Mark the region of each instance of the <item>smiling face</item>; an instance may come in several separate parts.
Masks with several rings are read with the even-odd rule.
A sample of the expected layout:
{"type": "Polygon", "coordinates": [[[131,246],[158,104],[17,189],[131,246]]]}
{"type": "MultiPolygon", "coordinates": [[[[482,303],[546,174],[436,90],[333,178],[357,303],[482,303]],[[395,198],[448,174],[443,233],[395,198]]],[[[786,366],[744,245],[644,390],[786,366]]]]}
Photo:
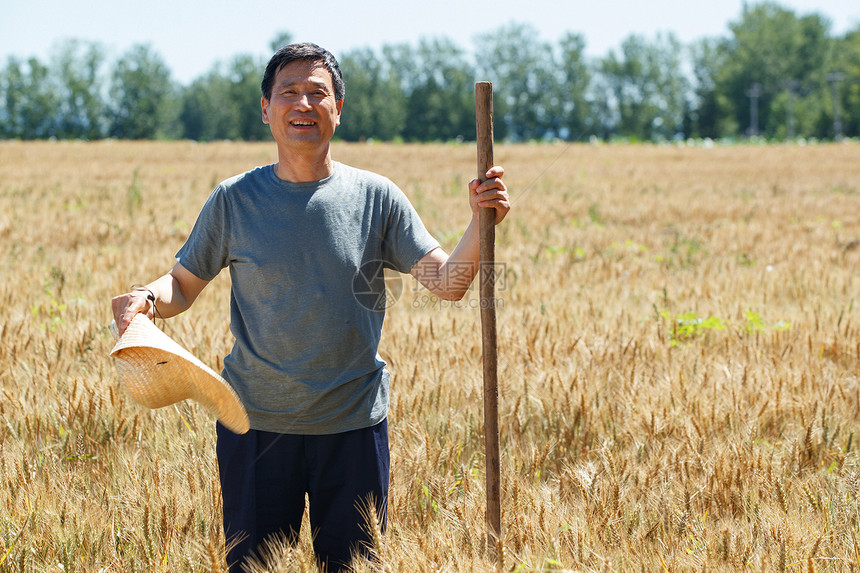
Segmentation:
{"type": "Polygon", "coordinates": [[[263,122],[269,125],[274,138],[281,149],[304,154],[309,153],[328,153],[329,143],[339,122],[343,101],[336,101],[332,78],[328,71],[319,61],[297,60],[286,65],[277,72],[273,85],[270,100],[263,97],[261,101],[263,122]]]}

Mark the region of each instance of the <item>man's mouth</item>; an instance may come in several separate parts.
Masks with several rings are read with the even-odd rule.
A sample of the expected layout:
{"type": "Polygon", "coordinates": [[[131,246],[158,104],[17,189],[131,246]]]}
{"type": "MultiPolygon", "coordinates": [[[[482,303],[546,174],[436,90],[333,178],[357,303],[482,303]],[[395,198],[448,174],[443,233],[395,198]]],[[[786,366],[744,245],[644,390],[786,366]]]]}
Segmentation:
{"type": "Polygon", "coordinates": [[[315,125],[315,122],[310,120],[294,120],[290,122],[290,124],[296,127],[311,127],[315,125]]]}

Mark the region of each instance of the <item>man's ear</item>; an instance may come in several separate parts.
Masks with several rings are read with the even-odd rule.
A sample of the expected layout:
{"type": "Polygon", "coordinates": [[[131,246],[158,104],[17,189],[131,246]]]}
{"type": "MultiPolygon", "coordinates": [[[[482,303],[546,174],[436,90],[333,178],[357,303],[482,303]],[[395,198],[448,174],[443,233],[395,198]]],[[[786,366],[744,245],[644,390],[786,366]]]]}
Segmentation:
{"type": "Polygon", "coordinates": [[[261,102],[262,122],[265,124],[269,124],[268,112],[269,100],[265,96],[261,97],[261,102]]]}
{"type": "Polygon", "coordinates": [[[336,102],[337,112],[337,120],[335,125],[338,126],[340,125],[340,120],[343,104],[343,99],[340,100],[336,102]]]}

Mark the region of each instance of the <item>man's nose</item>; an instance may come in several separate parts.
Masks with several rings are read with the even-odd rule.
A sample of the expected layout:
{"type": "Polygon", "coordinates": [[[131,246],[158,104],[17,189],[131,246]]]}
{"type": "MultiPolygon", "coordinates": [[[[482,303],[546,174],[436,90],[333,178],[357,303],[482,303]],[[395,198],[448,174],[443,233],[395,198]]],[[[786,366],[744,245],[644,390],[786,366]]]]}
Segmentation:
{"type": "Polygon", "coordinates": [[[298,97],[295,104],[297,108],[304,109],[311,109],[310,99],[308,94],[301,93],[298,97]]]}

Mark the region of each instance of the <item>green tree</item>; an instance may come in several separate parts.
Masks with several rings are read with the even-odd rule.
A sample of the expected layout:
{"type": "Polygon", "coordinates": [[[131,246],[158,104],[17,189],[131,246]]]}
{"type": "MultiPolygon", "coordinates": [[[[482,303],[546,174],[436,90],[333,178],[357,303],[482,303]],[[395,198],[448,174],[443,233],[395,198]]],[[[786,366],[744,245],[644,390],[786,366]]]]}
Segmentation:
{"type": "Polygon", "coordinates": [[[630,35],[623,41],[618,56],[613,49],[600,63],[600,72],[610,93],[610,100],[616,111],[617,122],[616,130],[622,135],[644,140],[669,139],[682,131],[686,106],[687,81],[682,72],[681,44],[673,34],[664,35],[659,34],[653,43],[638,35],[630,35]]]}
{"type": "Polygon", "coordinates": [[[261,94],[260,83],[265,65],[262,60],[248,54],[240,54],[225,62],[217,62],[207,74],[197,79],[182,91],[179,114],[182,136],[189,139],[208,141],[220,139],[254,141],[269,140],[271,136],[269,129],[262,121],[260,104],[261,94]]]}
{"type": "Polygon", "coordinates": [[[238,140],[240,136],[240,122],[239,115],[242,110],[248,114],[254,113],[252,108],[241,110],[235,105],[235,101],[232,97],[233,88],[221,64],[216,64],[210,72],[196,80],[182,92],[179,117],[182,128],[182,137],[200,141],[225,140],[238,140]]]}
{"type": "Polygon", "coordinates": [[[270,48],[273,54],[281,48],[293,42],[293,36],[290,32],[286,31],[280,31],[275,35],[270,43],[270,48]]]}
{"type": "Polygon", "coordinates": [[[538,34],[530,24],[513,23],[476,38],[476,53],[480,73],[494,82],[494,90],[497,95],[494,99],[495,130],[498,134],[500,130],[516,140],[540,139],[559,135],[554,132],[559,101],[553,101],[559,92],[559,75],[551,44],[535,40],[538,34]]]}
{"type": "Polygon", "coordinates": [[[179,117],[183,138],[200,141],[209,141],[225,137],[218,127],[224,116],[224,107],[218,105],[219,100],[226,103],[226,80],[213,72],[196,79],[188,86],[182,89],[179,117]]]}
{"type": "Polygon", "coordinates": [[[829,24],[821,15],[813,14],[799,19],[793,11],[770,2],[751,5],[745,4],[740,20],[730,24],[731,36],[728,41],[726,61],[717,77],[717,90],[722,115],[748,133],[753,129],[771,138],[786,132],[788,98],[785,92],[789,86],[792,90],[792,100],[801,134],[809,132],[818,114],[803,98],[808,96],[821,102],[821,93],[826,81],[824,77],[829,48],[829,24]],[[776,104],[781,98],[784,103],[781,110],[776,104]]]}
{"type": "Polygon", "coordinates": [[[56,45],[51,62],[51,71],[57,86],[60,101],[56,137],[65,138],[98,139],[104,137],[106,130],[106,105],[102,90],[104,84],[102,70],[106,59],[104,50],[99,43],[89,43],[79,40],[68,40],[56,45]]]}
{"type": "Polygon", "coordinates": [[[207,110],[208,99],[201,79],[196,79],[190,85],[181,90],[179,119],[181,127],[181,138],[199,141],[205,141],[209,139],[206,132],[208,115],[207,110]]]}
{"type": "Polygon", "coordinates": [[[236,124],[235,130],[239,139],[247,141],[257,141],[270,139],[270,132],[267,125],[262,122],[260,99],[262,95],[260,85],[266,62],[250,55],[240,55],[233,58],[227,67],[228,97],[236,124]]]}
{"type": "Polygon", "coordinates": [[[836,54],[834,68],[841,71],[846,79],[842,83],[841,99],[844,134],[850,137],[860,136],[860,25],[853,30],[849,31],[845,36],[835,42],[834,54],[836,54]]]}
{"type": "Polygon", "coordinates": [[[25,86],[26,82],[25,77],[26,72],[18,59],[10,56],[0,74],[0,95],[2,99],[0,103],[0,138],[23,138],[24,127],[23,122],[23,110],[26,104],[27,93],[25,86]]]}
{"type": "Polygon", "coordinates": [[[404,136],[411,140],[422,141],[475,140],[474,84],[475,72],[465,57],[463,50],[446,38],[420,39],[416,53],[418,72],[417,82],[409,96],[404,136]]]}
{"type": "Polygon", "coordinates": [[[720,108],[716,86],[717,77],[725,61],[727,49],[725,39],[721,38],[704,38],[691,44],[689,48],[690,57],[692,64],[692,84],[691,89],[693,96],[690,112],[688,116],[688,126],[685,130],[688,136],[715,138],[720,137],[720,108]]]}
{"type": "Polygon", "coordinates": [[[49,69],[35,58],[30,58],[25,62],[14,57],[10,57],[5,68],[0,75],[0,93],[2,93],[2,109],[0,109],[0,132],[4,138],[35,139],[51,137],[56,134],[60,101],[50,76],[49,69]]]}
{"type": "Polygon", "coordinates": [[[126,52],[116,64],[113,72],[111,88],[112,101],[110,134],[115,137],[125,139],[152,139],[164,136],[169,127],[171,97],[174,93],[169,70],[160,56],[147,45],[135,45],[126,52]]]}
{"type": "Polygon", "coordinates": [[[583,34],[567,33],[560,40],[560,69],[561,77],[558,86],[558,94],[551,103],[551,108],[557,110],[552,113],[557,119],[552,128],[555,133],[569,140],[580,140],[594,133],[594,122],[588,93],[591,85],[591,71],[585,55],[586,43],[583,34]]]}
{"type": "Polygon", "coordinates": [[[463,50],[446,38],[420,39],[416,48],[406,44],[383,46],[383,64],[386,71],[387,89],[393,93],[398,85],[406,104],[402,137],[412,141],[442,141],[458,139],[474,139],[474,71],[463,50]]]}
{"type": "Polygon", "coordinates": [[[336,136],[348,141],[357,141],[367,139],[392,140],[402,136],[406,120],[406,100],[398,81],[384,61],[369,48],[350,51],[339,59],[347,90],[341,121],[336,136]]]}

